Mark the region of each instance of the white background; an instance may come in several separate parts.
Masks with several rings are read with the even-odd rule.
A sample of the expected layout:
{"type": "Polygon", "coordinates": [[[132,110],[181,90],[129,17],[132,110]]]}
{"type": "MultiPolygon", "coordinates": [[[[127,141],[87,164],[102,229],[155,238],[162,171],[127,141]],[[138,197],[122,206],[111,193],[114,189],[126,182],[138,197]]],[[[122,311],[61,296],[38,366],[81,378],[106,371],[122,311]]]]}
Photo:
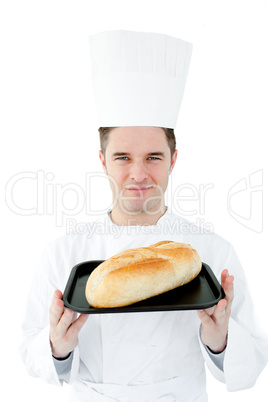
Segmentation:
{"type": "MultiPolygon", "coordinates": [[[[4,396],[9,391],[8,401],[23,396],[29,401],[65,400],[69,387],[58,388],[29,377],[19,358],[20,327],[29,284],[44,246],[50,241],[66,232],[68,225],[92,219],[80,206],[82,191],[78,199],[74,188],[88,191],[87,203],[94,212],[110,206],[107,182],[103,179],[98,187],[95,180],[89,181],[86,189],[86,173],[102,172],[97,155],[99,144],[92,97],[89,68],[88,35],[104,30],[121,29],[159,32],[179,37],[195,44],[184,98],[176,131],[179,153],[178,161],[167,193],[168,203],[189,219],[202,225],[210,224],[216,232],[233,243],[246,272],[259,320],[264,330],[268,332],[267,305],[267,170],[268,166],[266,138],[268,131],[267,113],[268,107],[267,52],[268,40],[268,2],[264,0],[203,1],[145,0],[140,1],[106,0],[90,1],[80,0],[14,1],[1,1],[0,11],[1,127],[1,191],[2,280],[1,285],[2,323],[1,330],[1,360],[5,378],[0,389],[4,396]],[[71,209],[73,216],[63,216],[63,223],[60,227],[61,213],[71,209]],[[38,208],[38,213],[27,216],[25,209],[38,208]],[[177,193],[178,186],[183,184],[186,192],[177,193]],[[201,192],[202,186],[209,186],[204,197],[201,192]],[[7,202],[4,201],[4,192],[7,184],[7,202]],[[181,198],[189,194],[187,203],[181,198]],[[39,170],[38,183],[34,178],[39,170]],[[229,191],[235,186],[231,198],[229,191]],[[171,196],[175,191],[177,198],[171,196]]],[[[236,393],[227,393],[225,387],[208,374],[208,390],[211,401],[267,401],[268,366],[265,368],[254,388],[236,393]]]]}

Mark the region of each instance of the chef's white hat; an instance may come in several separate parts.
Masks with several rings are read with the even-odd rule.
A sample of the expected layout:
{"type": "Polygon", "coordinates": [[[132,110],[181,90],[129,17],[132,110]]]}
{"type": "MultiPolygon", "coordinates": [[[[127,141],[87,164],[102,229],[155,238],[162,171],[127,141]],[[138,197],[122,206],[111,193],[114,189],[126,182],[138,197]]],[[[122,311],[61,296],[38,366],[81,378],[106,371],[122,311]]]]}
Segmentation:
{"type": "Polygon", "coordinates": [[[89,37],[91,60],[91,67],[97,114],[98,123],[100,127],[139,126],[152,126],[170,128],[175,128],[184,90],[187,75],[192,51],[192,44],[173,37],[161,34],[126,31],[107,31],[89,37]]]}

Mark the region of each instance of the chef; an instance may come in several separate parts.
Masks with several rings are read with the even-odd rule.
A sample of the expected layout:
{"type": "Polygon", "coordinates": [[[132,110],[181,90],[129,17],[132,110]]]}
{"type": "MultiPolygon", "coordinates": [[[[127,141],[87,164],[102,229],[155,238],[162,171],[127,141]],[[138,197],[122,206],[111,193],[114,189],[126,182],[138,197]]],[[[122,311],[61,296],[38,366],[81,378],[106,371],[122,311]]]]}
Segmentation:
{"type": "Polygon", "coordinates": [[[110,181],[114,206],[106,215],[90,225],[88,233],[66,235],[48,245],[45,250],[31,287],[23,327],[22,357],[29,373],[55,385],[70,384],[70,401],[117,402],[207,402],[205,363],[217,381],[224,382],[230,392],[252,387],[266,364],[268,357],[268,344],[254,320],[253,307],[244,273],[232,245],[215,233],[205,233],[183,218],[176,215],[165,205],[164,196],[170,174],[176,164],[177,154],[174,131],[185,85],[193,45],[179,39],[159,34],[122,31],[111,31],[90,36],[91,66],[100,130],[101,151],[99,155],[102,166],[110,181]],[[86,260],[104,260],[126,249],[150,245],[162,240],[170,240],[191,244],[198,252],[202,260],[210,266],[221,283],[226,295],[218,304],[208,310],[194,311],[190,310],[130,313],[79,315],[64,307],[61,297],[72,267],[86,260]]]}

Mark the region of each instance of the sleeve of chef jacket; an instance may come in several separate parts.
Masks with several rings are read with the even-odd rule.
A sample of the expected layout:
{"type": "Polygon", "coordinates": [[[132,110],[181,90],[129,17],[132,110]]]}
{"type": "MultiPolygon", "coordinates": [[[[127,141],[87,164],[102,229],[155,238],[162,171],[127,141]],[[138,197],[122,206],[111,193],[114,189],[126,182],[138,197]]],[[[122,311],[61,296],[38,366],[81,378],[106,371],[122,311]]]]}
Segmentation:
{"type": "Polygon", "coordinates": [[[228,331],[228,340],[224,355],[223,370],[221,370],[213,360],[199,337],[200,345],[203,356],[210,371],[218,380],[226,383],[227,391],[236,391],[252,387],[267,363],[268,359],[268,344],[267,337],[260,328],[259,324],[255,322],[254,310],[252,301],[244,273],[233,247],[230,245],[229,252],[226,261],[225,266],[222,266],[221,271],[226,268],[230,274],[234,275],[234,298],[228,331]]]}
{"type": "Polygon", "coordinates": [[[29,374],[35,377],[39,377],[48,382],[57,385],[63,385],[63,380],[71,384],[77,375],[79,367],[79,351],[78,347],[73,351],[72,362],[69,373],[65,374],[62,379],[57,373],[51,351],[49,336],[49,310],[54,292],[57,289],[61,288],[62,284],[60,278],[60,274],[49,258],[49,252],[46,250],[34,278],[29,294],[26,307],[26,312],[22,327],[22,342],[20,348],[21,357],[29,374]]]}

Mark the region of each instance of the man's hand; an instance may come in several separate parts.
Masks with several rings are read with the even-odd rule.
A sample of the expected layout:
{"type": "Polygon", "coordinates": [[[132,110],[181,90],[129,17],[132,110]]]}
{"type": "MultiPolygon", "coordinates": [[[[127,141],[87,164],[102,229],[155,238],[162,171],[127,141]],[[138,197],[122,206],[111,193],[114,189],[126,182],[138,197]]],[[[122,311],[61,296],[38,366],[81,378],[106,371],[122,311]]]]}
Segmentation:
{"type": "Polygon", "coordinates": [[[61,299],[63,294],[58,290],[56,290],[53,297],[50,309],[50,339],[52,354],[55,358],[64,358],[68,356],[70,352],[72,352],[78,343],[78,334],[81,329],[87,320],[88,316],[81,314],[77,319],[77,313],[74,312],[64,307],[64,303],[61,299]]]}
{"type": "Polygon", "coordinates": [[[227,343],[228,325],[231,312],[231,307],[234,296],[234,292],[233,285],[234,277],[228,275],[228,270],[224,269],[221,275],[221,285],[226,295],[225,299],[220,300],[218,304],[215,306],[206,310],[202,310],[198,311],[198,315],[202,323],[201,334],[201,338],[204,344],[208,346],[211,351],[215,353],[219,353],[223,351],[226,347],[227,343]]]}

